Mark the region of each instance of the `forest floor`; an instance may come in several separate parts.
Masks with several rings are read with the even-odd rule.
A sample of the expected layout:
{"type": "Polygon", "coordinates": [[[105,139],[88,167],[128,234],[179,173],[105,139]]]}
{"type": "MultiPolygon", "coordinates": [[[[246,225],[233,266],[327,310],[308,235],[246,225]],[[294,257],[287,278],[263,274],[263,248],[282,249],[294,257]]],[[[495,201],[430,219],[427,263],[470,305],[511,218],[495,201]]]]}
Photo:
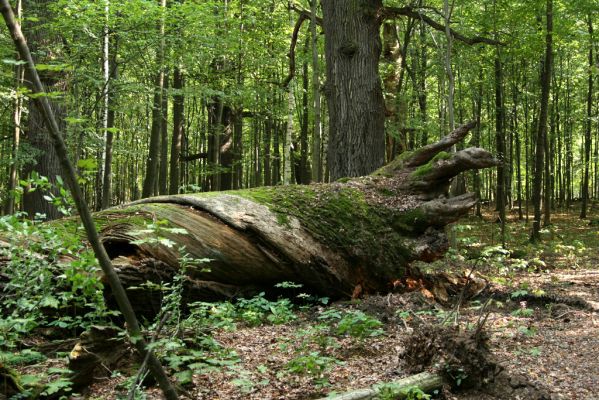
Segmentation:
{"type": "MultiPolygon", "coordinates": [[[[172,371],[177,371],[191,399],[316,399],[358,388],[366,388],[392,381],[419,371],[418,367],[433,370],[434,366],[407,359],[406,349],[410,341],[439,325],[453,325],[462,334],[476,329],[483,322],[493,360],[507,373],[504,379],[478,389],[446,388],[432,398],[459,399],[598,399],[599,392],[599,229],[571,214],[556,214],[550,227],[543,231],[543,242],[535,247],[527,243],[528,229],[512,215],[506,231],[506,253],[498,243],[500,228],[489,213],[482,221],[472,217],[455,226],[458,236],[458,250],[450,251],[443,260],[420,266],[429,276],[451,272],[485,284],[441,300],[434,289],[419,279],[409,282],[410,291],[328,304],[325,299],[313,299],[302,307],[283,301],[268,301],[261,296],[240,305],[203,306],[210,320],[200,335],[205,345],[201,352],[166,358],[172,371]],[[460,308],[454,307],[461,297],[460,308]]],[[[83,397],[91,399],[126,398],[132,368],[127,374],[113,371],[109,377],[98,381],[85,391],[83,397]]],[[[161,395],[157,387],[149,387],[135,398],[160,399],[161,395]]],[[[40,365],[18,367],[19,373],[30,374],[40,365]]],[[[455,377],[458,384],[469,377],[455,377]]],[[[300,287],[289,289],[300,294],[300,287]]],[[[62,366],[55,358],[53,366],[62,366]]]]}

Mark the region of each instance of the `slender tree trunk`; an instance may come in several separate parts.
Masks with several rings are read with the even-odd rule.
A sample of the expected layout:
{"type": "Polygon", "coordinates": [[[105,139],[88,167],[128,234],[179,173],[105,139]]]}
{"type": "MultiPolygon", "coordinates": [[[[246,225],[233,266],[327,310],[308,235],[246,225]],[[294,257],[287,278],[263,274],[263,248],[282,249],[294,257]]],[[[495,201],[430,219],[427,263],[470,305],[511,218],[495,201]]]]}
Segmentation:
{"type": "MultiPolygon", "coordinates": [[[[112,52],[109,51],[111,41],[108,35],[105,44],[106,47],[105,52],[109,62],[105,64],[108,68],[108,74],[106,82],[107,89],[106,93],[105,114],[106,112],[105,127],[106,131],[105,138],[105,146],[104,169],[101,208],[104,209],[110,207],[112,199],[112,172],[113,146],[114,134],[113,130],[115,126],[115,93],[112,87],[111,83],[115,82],[118,77],[117,62],[118,40],[116,36],[112,41],[112,52]]],[[[110,33],[107,31],[107,35],[110,33]]]]}
{"type": "MultiPolygon", "coordinates": [[[[543,175],[543,226],[547,226],[551,225],[551,200],[553,193],[553,175],[552,177],[553,169],[552,167],[553,159],[552,145],[554,129],[553,121],[552,121],[551,128],[545,131],[545,166],[544,164],[545,172],[543,175]]],[[[553,120],[553,105],[550,105],[549,110],[552,116],[551,119],[553,120]]]]}
{"type": "MultiPolygon", "coordinates": [[[[309,151],[308,146],[309,113],[308,101],[309,93],[308,61],[304,61],[303,65],[302,84],[303,91],[302,98],[302,118],[300,134],[300,154],[299,173],[296,177],[296,182],[300,184],[309,184],[311,180],[311,170],[309,165],[308,156],[309,151]]],[[[310,42],[307,39],[306,44],[306,56],[309,49],[310,42]]]]}
{"type": "Polygon", "coordinates": [[[232,189],[233,175],[233,162],[234,158],[233,149],[233,116],[231,107],[227,105],[223,107],[221,118],[222,139],[219,151],[220,167],[221,171],[220,176],[220,190],[228,190],[232,189]]]}
{"type": "Polygon", "coordinates": [[[167,93],[169,85],[169,74],[165,72],[161,103],[161,139],[160,152],[159,175],[159,194],[163,195],[168,193],[168,139],[168,103],[169,98],[167,93]]]}
{"type": "MultiPolygon", "coordinates": [[[[483,70],[482,67],[479,71],[479,76],[478,91],[476,101],[476,122],[477,124],[474,139],[474,145],[479,148],[480,144],[481,134],[481,129],[480,125],[482,112],[483,92],[483,70]]],[[[481,207],[481,182],[480,173],[478,170],[474,170],[474,192],[476,195],[478,200],[476,204],[476,208],[475,215],[480,218],[482,218],[481,207]]]]}
{"type": "Polygon", "coordinates": [[[593,69],[594,65],[593,48],[593,22],[590,14],[588,18],[589,48],[589,58],[588,81],[587,104],[587,117],[585,127],[584,150],[584,176],[582,182],[582,201],[580,217],[582,219],[587,218],[587,205],[589,197],[589,170],[591,162],[590,157],[591,147],[592,111],[593,89],[593,69]]]}
{"type": "Polygon", "coordinates": [[[181,181],[180,170],[182,141],[184,134],[184,96],[182,92],[184,85],[184,78],[181,69],[181,65],[177,65],[174,70],[173,75],[173,131],[171,144],[170,165],[169,194],[178,194],[181,181]]]}
{"type": "Polygon", "coordinates": [[[312,87],[314,99],[314,128],[312,142],[312,181],[317,182],[322,182],[322,177],[321,146],[322,136],[321,109],[320,78],[320,64],[318,48],[318,42],[316,18],[317,12],[317,0],[311,0],[310,3],[311,10],[310,31],[312,54],[312,87]]]}
{"type": "Polygon", "coordinates": [[[386,137],[386,160],[390,161],[394,158],[396,154],[404,152],[406,149],[405,131],[402,132],[398,107],[398,84],[402,61],[402,57],[396,24],[395,21],[388,21],[383,24],[382,32],[383,42],[382,60],[385,65],[382,78],[384,87],[385,105],[385,113],[390,126],[391,127],[386,137]]]}
{"type": "Polygon", "coordinates": [[[569,62],[566,64],[568,65],[566,77],[566,103],[565,107],[566,129],[566,141],[565,139],[566,157],[565,175],[566,181],[566,208],[569,209],[573,199],[573,178],[572,180],[573,172],[573,162],[572,139],[572,130],[571,107],[571,83],[569,62]]]}
{"type": "MultiPolygon", "coordinates": [[[[16,188],[18,180],[18,170],[19,166],[18,161],[20,145],[21,131],[21,120],[23,105],[23,97],[20,93],[19,89],[23,84],[25,69],[20,65],[15,65],[15,93],[13,117],[13,141],[11,154],[12,158],[10,166],[7,187],[7,197],[4,206],[4,214],[7,215],[13,214],[15,210],[15,195],[14,191],[16,188]]],[[[22,4],[21,0],[17,0],[15,8],[17,19],[22,19],[22,4]]]]}
{"type": "Polygon", "coordinates": [[[100,114],[101,118],[101,133],[104,138],[104,146],[102,150],[97,177],[98,179],[96,189],[97,198],[96,201],[96,209],[99,210],[103,208],[104,202],[106,197],[104,183],[107,176],[105,169],[108,149],[108,117],[110,80],[110,41],[109,30],[110,0],[104,0],[104,14],[105,21],[101,43],[102,50],[101,54],[103,81],[103,87],[100,96],[102,100],[103,108],[100,114]]]}
{"type": "Polygon", "coordinates": [[[518,88],[516,84],[513,89],[513,105],[512,109],[514,125],[515,139],[515,143],[516,169],[517,189],[518,219],[523,221],[522,200],[522,171],[521,160],[522,154],[520,134],[519,128],[518,111],[519,102],[518,99],[518,88]]]}
{"type": "MultiPolygon", "coordinates": [[[[564,150],[562,134],[561,119],[562,112],[561,105],[561,94],[556,90],[556,119],[557,153],[557,169],[556,174],[558,185],[558,193],[557,198],[559,208],[563,208],[565,201],[564,177],[563,166],[564,155],[563,152],[564,150]]],[[[563,65],[562,61],[563,59],[560,55],[560,70],[559,81],[556,89],[557,89],[562,87],[563,79],[563,65]]]]}
{"type": "MultiPolygon", "coordinates": [[[[280,141],[282,129],[285,125],[279,121],[275,121],[273,124],[273,134],[272,173],[272,185],[278,185],[281,181],[281,154],[280,150],[281,140],[280,141]]],[[[276,101],[279,102],[279,100],[276,101]]]]}
{"type": "Polygon", "coordinates": [[[426,28],[424,22],[421,22],[420,29],[420,51],[418,89],[418,100],[422,129],[421,146],[428,144],[427,114],[427,89],[426,84],[427,64],[428,54],[427,56],[426,35],[426,28]]]}
{"type": "MultiPolygon", "coordinates": [[[[525,142],[525,171],[526,175],[525,182],[525,220],[528,225],[529,219],[529,204],[531,199],[530,182],[531,182],[530,175],[530,161],[531,157],[530,155],[532,151],[530,144],[530,135],[531,135],[529,127],[530,127],[529,118],[529,108],[528,95],[524,99],[524,100],[525,142]]],[[[523,87],[526,88],[527,84],[526,78],[523,83],[523,87]]]]}
{"type": "Polygon", "coordinates": [[[553,0],[547,0],[546,17],[546,47],[541,80],[541,99],[539,119],[536,144],[535,171],[533,186],[534,219],[531,237],[531,241],[535,242],[540,240],[541,210],[541,194],[543,178],[545,144],[547,128],[548,106],[549,97],[551,82],[551,75],[553,56],[553,47],[552,43],[553,27],[553,0]]]}
{"type": "Polygon", "coordinates": [[[242,160],[243,154],[243,108],[242,107],[235,109],[233,116],[233,143],[234,147],[233,149],[234,157],[233,168],[234,172],[233,183],[233,189],[239,189],[243,187],[243,164],[242,160]]]}
{"type": "Polygon", "coordinates": [[[505,201],[506,197],[505,190],[506,175],[505,171],[506,161],[506,150],[504,124],[503,84],[503,73],[499,52],[494,60],[495,82],[495,109],[496,141],[496,149],[498,157],[502,162],[497,168],[496,208],[499,212],[501,221],[504,222],[505,216],[505,201]]]}
{"type": "MultiPolygon", "coordinates": [[[[148,158],[146,164],[146,173],[143,185],[142,194],[144,198],[152,196],[156,193],[156,189],[158,174],[158,165],[160,153],[162,118],[161,108],[165,74],[164,69],[165,30],[164,14],[159,23],[159,34],[161,39],[156,56],[156,62],[158,71],[155,77],[154,86],[154,95],[152,109],[152,120],[148,158]]],[[[166,0],[159,0],[163,13],[166,8],[166,0]]]]}
{"type": "Polygon", "coordinates": [[[264,123],[263,146],[263,151],[264,165],[263,169],[264,175],[264,182],[263,180],[265,186],[272,186],[272,179],[271,171],[272,173],[271,162],[271,139],[274,123],[272,119],[272,115],[269,115],[264,123]]]}

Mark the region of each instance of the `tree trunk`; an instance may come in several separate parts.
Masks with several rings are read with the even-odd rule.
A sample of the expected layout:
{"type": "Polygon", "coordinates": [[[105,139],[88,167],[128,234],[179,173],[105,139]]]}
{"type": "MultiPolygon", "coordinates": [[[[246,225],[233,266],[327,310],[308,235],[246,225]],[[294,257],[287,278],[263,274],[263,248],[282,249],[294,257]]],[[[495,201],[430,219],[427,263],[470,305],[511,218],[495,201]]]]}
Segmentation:
{"type": "Polygon", "coordinates": [[[591,160],[590,161],[591,143],[592,111],[593,87],[593,36],[593,25],[591,16],[588,17],[589,49],[589,60],[588,83],[587,106],[587,120],[585,125],[584,150],[584,174],[582,184],[582,201],[580,217],[582,219],[586,218],[587,214],[587,206],[589,195],[589,171],[591,160]]]}
{"type": "Polygon", "coordinates": [[[105,72],[105,83],[106,87],[105,94],[106,97],[105,102],[105,146],[104,169],[102,187],[102,196],[101,205],[102,209],[108,208],[111,204],[112,198],[112,169],[113,147],[114,134],[113,129],[115,125],[115,91],[111,88],[111,84],[118,78],[117,49],[118,38],[116,37],[110,42],[108,27],[106,29],[106,37],[104,42],[106,59],[105,64],[106,71],[105,72]],[[112,52],[109,51],[112,46],[112,52]]]}
{"type": "MultiPolygon", "coordinates": [[[[423,133],[421,139],[421,145],[424,146],[428,143],[427,126],[427,91],[426,80],[428,59],[426,41],[426,28],[424,22],[421,22],[420,29],[420,44],[418,85],[418,100],[422,129],[423,133]]],[[[478,129],[480,129],[479,125],[478,129]]]]}
{"type": "Polygon", "coordinates": [[[183,74],[180,66],[176,66],[174,70],[173,79],[173,87],[174,91],[173,100],[173,132],[171,145],[170,164],[169,194],[177,194],[179,190],[181,178],[180,170],[182,141],[184,132],[184,97],[182,91],[184,84],[183,74]]]}
{"type": "Polygon", "coordinates": [[[536,145],[535,164],[535,171],[533,185],[533,193],[534,217],[531,238],[533,242],[540,240],[541,210],[541,192],[543,181],[544,157],[544,153],[547,128],[548,104],[551,80],[551,74],[553,55],[552,41],[553,21],[553,0],[547,0],[546,19],[547,28],[546,29],[546,48],[541,81],[541,108],[539,118],[536,145]]]}
{"type": "MultiPolygon", "coordinates": [[[[138,287],[147,280],[157,282],[170,280],[179,268],[180,246],[194,259],[211,259],[203,268],[189,268],[185,301],[212,300],[271,290],[277,282],[291,281],[303,284],[306,291],[334,297],[348,297],[363,292],[382,292],[390,290],[409,274],[409,263],[414,260],[432,261],[442,255],[448,246],[444,226],[467,213],[477,200],[472,194],[446,198],[451,179],[462,171],[496,165],[496,161],[486,150],[470,148],[453,153],[444,152],[465,136],[475,124],[471,123],[457,129],[439,142],[408,153],[369,176],[328,184],[300,185],[269,187],[207,195],[203,194],[156,197],[139,201],[118,209],[113,209],[97,214],[96,221],[102,228],[103,241],[125,285],[138,287]],[[175,233],[167,228],[143,234],[152,220],[168,220],[171,227],[185,229],[187,234],[175,233]],[[167,238],[178,245],[170,247],[156,242],[155,238],[167,238]]],[[[160,294],[131,289],[129,295],[139,313],[153,314],[160,308],[160,294]]]]}
{"type": "MultiPolygon", "coordinates": [[[[483,70],[484,69],[480,68],[479,73],[479,79],[477,96],[475,101],[476,103],[475,112],[477,125],[473,143],[476,147],[480,146],[481,136],[481,128],[480,126],[482,113],[483,91],[483,70]]],[[[474,170],[474,192],[478,200],[476,206],[475,214],[477,217],[482,219],[480,196],[481,198],[481,179],[480,174],[478,170],[474,170]]]]}
{"type": "Polygon", "coordinates": [[[384,163],[385,151],[384,121],[385,109],[380,79],[378,72],[381,49],[380,31],[381,19],[378,13],[382,6],[382,0],[327,0],[322,2],[325,37],[325,52],[327,68],[327,80],[325,90],[329,112],[329,122],[328,165],[331,181],[346,177],[362,176],[372,172],[384,163]]]}
{"type": "Polygon", "coordinates": [[[314,99],[314,126],[312,148],[312,175],[311,177],[313,182],[318,182],[322,181],[321,143],[322,137],[321,108],[320,81],[320,63],[319,59],[316,22],[317,10],[317,0],[311,0],[310,3],[311,10],[310,33],[312,52],[312,84],[314,99]]]}
{"type": "Polygon", "coordinates": [[[233,144],[233,113],[230,106],[224,106],[221,118],[221,125],[222,130],[221,141],[219,152],[220,166],[221,171],[220,178],[220,190],[228,190],[232,189],[233,183],[233,163],[234,159],[233,144]]]}
{"type": "MultiPolygon", "coordinates": [[[[26,136],[28,143],[39,151],[34,164],[24,167],[23,176],[28,177],[34,172],[41,176],[48,177],[50,182],[55,183],[57,175],[61,175],[59,161],[44,123],[43,116],[34,105],[33,101],[30,101],[26,136]]],[[[40,60],[40,56],[36,56],[35,61],[43,63],[58,56],[53,49],[60,39],[57,35],[49,33],[46,26],[49,0],[30,0],[23,3],[28,16],[40,18],[41,22],[34,22],[26,21],[24,28],[33,54],[38,55],[45,54],[44,58],[40,60]]],[[[32,219],[36,213],[45,215],[48,220],[58,218],[60,214],[57,208],[44,198],[45,193],[41,190],[29,191],[25,190],[23,201],[23,208],[32,219]]],[[[48,92],[64,92],[66,88],[66,82],[63,72],[43,71],[40,75],[41,82],[48,92]]],[[[64,122],[65,108],[60,100],[52,100],[50,105],[57,116],[62,131],[65,127],[64,122]]],[[[29,80],[28,75],[24,79],[29,80]]]]}
{"type": "Polygon", "coordinates": [[[160,195],[168,194],[168,98],[169,76],[168,72],[165,72],[163,86],[161,101],[161,137],[160,154],[158,191],[160,195]]]}
{"type": "MultiPolygon", "coordinates": [[[[18,181],[18,160],[21,136],[21,120],[23,108],[23,97],[19,92],[19,88],[23,85],[25,69],[20,65],[15,65],[15,98],[13,116],[13,121],[14,125],[13,129],[12,158],[9,171],[7,186],[6,190],[8,194],[4,206],[4,214],[7,215],[13,214],[15,210],[15,195],[14,190],[16,189],[18,181]]],[[[18,0],[15,9],[16,15],[18,19],[22,19],[22,1],[18,0]]]]}
{"type": "MultiPolygon", "coordinates": [[[[427,372],[423,372],[418,374],[406,377],[395,381],[389,382],[390,387],[392,387],[394,394],[393,399],[409,399],[415,397],[408,394],[411,389],[416,388],[425,393],[429,393],[441,389],[444,385],[448,385],[448,381],[440,374],[436,374],[427,372]]],[[[381,390],[375,387],[354,390],[340,394],[331,394],[325,398],[319,400],[372,400],[381,398],[380,394],[381,390]]]]}
{"type": "Polygon", "coordinates": [[[160,145],[161,137],[160,133],[161,127],[161,103],[162,89],[164,78],[164,73],[162,70],[156,74],[154,85],[154,90],[152,112],[152,120],[148,156],[146,164],[145,178],[143,183],[142,196],[143,198],[149,197],[155,194],[158,172],[158,164],[160,152],[160,145]]]}
{"type": "MultiPolygon", "coordinates": [[[[304,61],[303,65],[302,84],[303,91],[302,96],[302,112],[300,136],[300,146],[299,173],[296,174],[296,182],[300,184],[309,184],[311,181],[311,171],[308,159],[308,155],[309,151],[308,146],[309,111],[308,103],[309,91],[308,62],[304,61]]],[[[306,60],[310,42],[307,39],[305,48],[306,56],[306,60]]]]}
{"type": "MultiPolygon", "coordinates": [[[[149,149],[146,167],[146,174],[143,185],[142,194],[143,198],[149,197],[156,193],[156,189],[158,174],[158,164],[160,153],[161,132],[162,124],[162,116],[161,109],[165,75],[164,70],[165,27],[164,17],[161,17],[158,28],[160,38],[160,42],[158,50],[156,54],[156,62],[158,70],[155,77],[154,86],[154,95],[152,107],[152,120],[149,149]]],[[[166,8],[166,0],[160,0],[160,5],[163,10],[166,8]]]]}
{"type": "Polygon", "coordinates": [[[272,115],[269,114],[264,124],[263,146],[264,168],[264,186],[272,186],[271,175],[271,153],[270,155],[271,147],[271,137],[274,123],[272,115]]]}

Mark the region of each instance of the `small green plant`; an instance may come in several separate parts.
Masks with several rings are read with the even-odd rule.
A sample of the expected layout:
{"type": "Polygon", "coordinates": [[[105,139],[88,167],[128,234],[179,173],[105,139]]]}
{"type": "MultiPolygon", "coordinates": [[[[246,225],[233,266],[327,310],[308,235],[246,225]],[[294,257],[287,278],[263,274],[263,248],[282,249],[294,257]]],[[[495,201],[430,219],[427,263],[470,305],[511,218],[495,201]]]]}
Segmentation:
{"type": "MultiPolygon", "coordinates": [[[[24,192],[29,192],[40,191],[43,193],[42,198],[55,206],[56,208],[62,215],[67,216],[71,215],[75,206],[74,201],[70,192],[67,188],[64,182],[60,176],[56,176],[54,184],[45,176],[40,176],[37,172],[33,171],[28,179],[19,181],[19,190],[14,192],[17,198],[24,192]]],[[[45,216],[40,216],[40,219],[45,219],[45,216]]]]}
{"type": "Polygon", "coordinates": [[[454,381],[455,385],[459,387],[468,377],[468,375],[463,368],[460,367],[456,368],[449,365],[447,365],[445,369],[448,376],[454,381]]]}
{"type": "Polygon", "coordinates": [[[235,386],[243,393],[247,394],[253,392],[256,386],[266,386],[271,382],[267,379],[263,379],[259,380],[249,371],[239,366],[235,365],[228,368],[227,374],[235,377],[230,382],[235,386]]]}
{"type": "Polygon", "coordinates": [[[280,299],[273,302],[265,298],[265,293],[262,292],[252,298],[248,299],[241,299],[237,301],[238,314],[239,318],[250,326],[256,326],[262,324],[265,320],[275,324],[281,324],[289,322],[297,318],[293,311],[293,306],[288,299],[280,299]]]}
{"type": "Polygon", "coordinates": [[[521,307],[511,312],[511,315],[517,317],[522,317],[526,318],[530,317],[534,314],[534,310],[529,308],[523,307],[521,307]]]}
{"type": "Polygon", "coordinates": [[[534,348],[530,349],[530,355],[536,357],[540,356],[541,354],[541,349],[538,347],[532,347],[534,348]]]}
{"type": "Polygon", "coordinates": [[[234,304],[227,302],[210,303],[208,302],[197,302],[189,305],[190,313],[186,320],[182,322],[184,326],[193,329],[200,330],[204,328],[207,330],[214,329],[221,329],[229,331],[236,330],[237,310],[234,304]]]}
{"type": "Polygon", "coordinates": [[[335,358],[323,355],[320,351],[310,351],[305,353],[301,353],[287,363],[286,368],[289,372],[302,375],[309,375],[316,379],[317,384],[324,386],[328,384],[328,380],[325,375],[325,374],[334,364],[338,362],[335,358]]]}
{"type": "Polygon", "coordinates": [[[363,340],[368,337],[381,336],[384,332],[382,328],[381,328],[383,324],[377,319],[368,315],[361,311],[350,311],[345,314],[338,323],[337,328],[337,333],[341,335],[347,334],[350,336],[363,340]]]}
{"type": "Polygon", "coordinates": [[[518,298],[527,296],[529,294],[528,290],[524,289],[520,289],[511,293],[510,297],[513,299],[517,299],[518,298]]]}
{"type": "Polygon", "coordinates": [[[407,400],[427,400],[431,399],[431,395],[427,394],[418,387],[415,386],[407,388],[403,387],[403,388],[398,385],[394,383],[383,383],[373,386],[378,393],[378,398],[381,400],[393,400],[399,397],[403,398],[407,400]]]}
{"type": "Polygon", "coordinates": [[[275,287],[285,289],[297,289],[303,287],[303,284],[299,284],[289,281],[284,281],[275,285],[275,287]]]}
{"type": "Polygon", "coordinates": [[[537,331],[537,329],[533,327],[519,326],[518,328],[518,332],[523,335],[529,337],[533,337],[536,335],[537,331]]]}
{"type": "Polygon", "coordinates": [[[319,320],[328,321],[339,320],[342,318],[342,314],[338,309],[332,308],[328,309],[320,312],[318,318],[319,320]]]}
{"type": "Polygon", "coordinates": [[[104,302],[102,282],[98,278],[98,265],[92,252],[84,246],[77,234],[68,230],[65,225],[43,224],[24,218],[24,214],[16,214],[0,218],[0,231],[4,232],[4,239],[7,245],[0,248],[0,255],[6,257],[8,261],[3,268],[3,273],[7,279],[3,289],[0,311],[4,317],[0,320],[0,338],[3,342],[4,348],[10,348],[22,336],[39,327],[53,327],[64,329],[82,330],[93,324],[102,323],[115,312],[108,310],[104,302]],[[56,310],[56,316],[50,322],[47,317],[49,310],[56,310]]]}

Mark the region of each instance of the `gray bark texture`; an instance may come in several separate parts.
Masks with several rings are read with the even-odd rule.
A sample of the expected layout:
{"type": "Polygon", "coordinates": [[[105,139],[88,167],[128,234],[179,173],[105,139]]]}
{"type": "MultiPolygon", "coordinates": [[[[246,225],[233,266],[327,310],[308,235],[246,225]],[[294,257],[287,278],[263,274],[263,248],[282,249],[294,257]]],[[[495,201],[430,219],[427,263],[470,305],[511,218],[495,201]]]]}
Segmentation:
{"type": "Polygon", "coordinates": [[[180,268],[181,251],[196,259],[210,259],[206,263],[186,270],[186,302],[223,299],[272,290],[275,284],[285,281],[301,283],[306,291],[336,298],[346,298],[364,293],[388,292],[410,274],[410,263],[415,260],[431,261],[441,256],[448,247],[444,227],[467,213],[476,202],[473,194],[447,198],[451,179],[462,171],[490,167],[498,163],[489,152],[478,148],[469,148],[453,153],[443,152],[463,138],[475,124],[471,123],[458,128],[439,142],[408,153],[370,175],[327,184],[279,186],[215,193],[205,193],[149,198],[96,214],[96,221],[102,228],[103,241],[125,287],[138,287],[128,293],[137,311],[151,315],[160,309],[160,293],[148,293],[138,288],[146,281],[161,282],[170,281],[180,268]],[[147,227],[157,221],[168,221],[166,227],[148,231],[147,227]],[[175,245],[167,246],[165,241],[155,239],[167,239],[175,245]]]}
{"type": "Polygon", "coordinates": [[[385,143],[384,128],[385,108],[381,82],[378,71],[381,51],[380,26],[382,22],[379,13],[382,7],[382,0],[327,0],[322,2],[323,14],[323,25],[325,32],[325,51],[327,70],[327,80],[324,91],[327,99],[330,123],[328,149],[328,164],[331,181],[344,177],[366,176],[383,165],[385,158],[385,143]]]}
{"type": "MultiPolygon", "coordinates": [[[[26,165],[23,172],[24,177],[30,177],[32,172],[36,172],[40,176],[48,177],[50,183],[56,183],[56,176],[61,174],[60,164],[41,112],[34,105],[34,101],[29,101],[29,113],[25,132],[27,142],[37,150],[34,163],[26,165]]],[[[33,54],[35,54],[34,62],[47,63],[59,56],[49,49],[55,48],[60,39],[57,35],[51,34],[45,25],[52,17],[47,14],[49,0],[27,0],[23,5],[27,16],[36,16],[40,18],[40,22],[25,22],[24,30],[29,40],[29,44],[33,54]],[[44,57],[38,56],[45,53],[44,57]]],[[[45,214],[47,220],[56,219],[61,215],[56,207],[43,198],[46,193],[40,190],[30,191],[25,191],[23,202],[24,209],[30,217],[34,217],[36,213],[45,214]]],[[[39,75],[41,82],[47,92],[63,92],[67,89],[64,73],[60,72],[45,71],[39,75]]],[[[50,105],[53,111],[58,117],[61,131],[65,128],[64,117],[65,112],[64,105],[58,100],[50,100],[50,105]]],[[[30,80],[30,77],[26,74],[25,80],[30,80]]]]}

